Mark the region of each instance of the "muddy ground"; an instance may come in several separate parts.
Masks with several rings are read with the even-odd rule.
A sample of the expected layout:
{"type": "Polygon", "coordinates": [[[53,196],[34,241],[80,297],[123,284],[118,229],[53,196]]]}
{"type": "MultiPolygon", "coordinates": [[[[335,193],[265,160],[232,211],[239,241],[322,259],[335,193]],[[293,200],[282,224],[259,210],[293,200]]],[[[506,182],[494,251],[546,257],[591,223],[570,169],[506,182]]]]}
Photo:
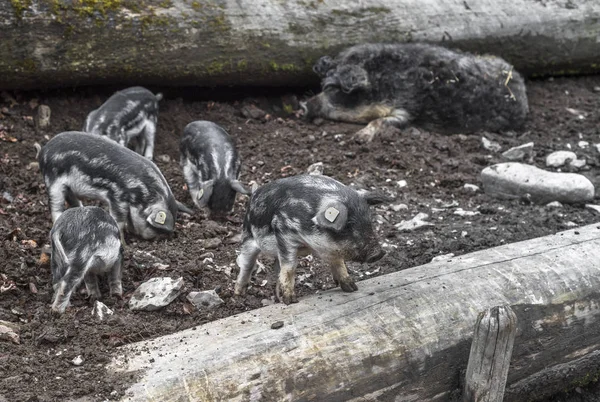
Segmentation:
{"type": "MultiPolygon", "coordinates": [[[[122,394],[131,378],[109,378],[102,369],[117,346],[178,331],[274,302],[274,277],[267,271],[258,274],[246,298],[232,298],[237,245],[231,239],[240,229],[246,199],[239,195],[234,213],[228,222],[209,221],[202,212],[178,219],[174,239],[157,243],[128,238],[123,281],[125,300],[105,299],[116,315],[101,324],[91,318],[91,306],[82,293],[74,296],[66,314],[58,318],[49,315],[52,293],[50,267],[40,258],[42,245],[47,244],[51,222],[42,178],[35,164],[35,141],[43,145],[55,133],[81,128],[87,113],[101,104],[113,89],[86,88],[44,93],[4,93],[0,99],[0,269],[6,289],[0,296],[0,319],[20,324],[20,345],[0,340],[0,395],[11,401],[55,401],[88,396],[93,400],[113,399],[122,394]],[[184,277],[186,291],[168,307],[156,312],[131,312],[125,303],[138,284],[155,276],[184,277]],[[195,310],[184,298],[190,290],[218,289],[225,303],[211,312],[195,310]],[[37,104],[48,104],[52,112],[50,128],[36,131],[32,118],[37,104]],[[79,354],[85,360],[80,367],[70,363],[79,354]]],[[[251,100],[229,91],[225,102],[222,91],[164,91],[156,142],[155,159],[178,199],[191,206],[178,163],[178,139],[186,123],[204,118],[224,126],[235,139],[244,162],[241,181],[262,184],[281,177],[303,173],[310,164],[321,161],[325,164],[325,173],[347,184],[378,189],[398,198],[395,204],[376,208],[377,229],[388,254],[374,265],[349,264],[353,276],[358,280],[430,262],[433,257],[448,253],[461,254],[550,234],[576,226],[599,222],[598,214],[582,205],[555,207],[532,205],[524,201],[500,201],[464,188],[465,184],[480,185],[479,174],[484,167],[503,161],[501,155],[482,148],[481,134],[446,136],[414,128],[388,131],[366,147],[355,143],[350,138],[359,126],[326,122],[317,125],[304,122],[284,112],[279,95],[252,100],[271,114],[267,118],[249,119],[240,112],[251,100]],[[427,213],[432,225],[413,232],[399,233],[394,225],[419,213],[427,213]],[[462,210],[476,212],[471,216],[456,214],[462,210]]],[[[531,114],[525,130],[508,137],[485,133],[488,138],[499,142],[504,150],[531,141],[535,142],[533,162],[542,167],[549,152],[571,148],[588,162],[580,171],[599,187],[599,154],[593,145],[600,142],[600,94],[593,89],[600,86],[600,76],[528,82],[531,114]],[[579,141],[588,141],[588,148],[580,148],[579,141]]],[[[304,258],[298,269],[297,291],[300,297],[334,286],[331,276],[321,263],[304,258]]],[[[592,389],[574,392],[576,399],[592,389]]],[[[267,268],[273,261],[263,260],[267,268]]],[[[297,92],[299,99],[308,94],[297,92]]]]}

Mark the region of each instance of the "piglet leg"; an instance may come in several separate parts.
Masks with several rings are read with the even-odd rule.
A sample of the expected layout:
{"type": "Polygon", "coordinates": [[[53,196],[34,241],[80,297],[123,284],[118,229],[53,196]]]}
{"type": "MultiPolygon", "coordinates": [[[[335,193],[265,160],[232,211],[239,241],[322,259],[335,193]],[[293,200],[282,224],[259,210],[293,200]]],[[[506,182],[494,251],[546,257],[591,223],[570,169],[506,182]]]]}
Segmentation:
{"type": "Polygon", "coordinates": [[[363,143],[371,142],[378,133],[386,126],[392,126],[398,128],[403,128],[407,126],[409,121],[409,114],[403,109],[394,109],[391,115],[373,120],[365,127],[357,132],[353,138],[356,142],[363,143]]]}

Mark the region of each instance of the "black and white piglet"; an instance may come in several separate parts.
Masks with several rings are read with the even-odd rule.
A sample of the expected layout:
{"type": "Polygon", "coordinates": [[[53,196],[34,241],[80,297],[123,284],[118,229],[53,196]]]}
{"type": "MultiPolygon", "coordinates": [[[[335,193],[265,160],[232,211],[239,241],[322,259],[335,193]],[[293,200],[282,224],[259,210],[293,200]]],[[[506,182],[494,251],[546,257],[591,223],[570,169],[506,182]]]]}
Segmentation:
{"type": "Polygon", "coordinates": [[[244,293],[254,269],[257,258],[260,252],[276,257],[279,268],[279,276],[277,286],[277,297],[286,304],[297,301],[294,290],[295,272],[298,256],[313,253],[330,264],[334,281],[346,292],[357,291],[357,286],[347,272],[345,260],[361,262],[374,262],[382,258],[385,254],[379,243],[370,219],[369,206],[385,202],[385,198],[374,193],[357,191],[327,176],[315,175],[301,175],[280,179],[260,187],[252,194],[244,220],[240,255],[236,258],[240,270],[235,287],[235,293],[239,295],[244,293]]]}
{"type": "Polygon", "coordinates": [[[122,285],[121,280],[123,251],[120,241],[119,229],[115,221],[109,214],[99,207],[91,206],[85,207],[72,208],[66,211],[55,221],[50,234],[52,251],[51,256],[51,269],[53,277],[54,298],[52,308],[54,312],[63,314],[73,293],[83,280],[87,289],[88,296],[94,299],[101,299],[101,294],[98,284],[98,276],[106,273],[110,274],[109,283],[111,295],[122,296],[122,285]]]}
{"type": "Polygon", "coordinates": [[[305,116],[310,119],[320,117],[334,120],[368,125],[357,133],[358,141],[370,141],[382,126],[389,125],[401,128],[411,123],[425,128],[447,133],[473,132],[478,130],[501,131],[521,128],[528,112],[528,102],[523,78],[511,65],[501,58],[489,55],[479,56],[427,44],[408,43],[404,44],[366,44],[354,46],[343,51],[334,59],[324,55],[312,68],[322,79],[322,92],[303,104],[305,116]]]}
{"type": "Polygon", "coordinates": [[[223,128],[216,124],[208,121],[195,121],[186,126],[180,142],[180,163],[192,200],[199,208],[208,207],[211,215],[218,218],[224,216],[233,209],[236,193],[249,194],[248,190],[244,188],[238,180],[241,165],[241,161],[232,138],[223,128]]]}
{"type": "Polygon", "coordinates": [[[88,114],[83,131],[106,136],[123,146],[127,146],[133,139],[135,151],[149,159],[153,158],[154,143],[159,110],[158,103],[162,98],[162,94],[155,94],[142,87],[132,87],[116,92],[108,100],[97,109],[88,114]]]}
{"type": "Polygon", "coordinates": [[[108,205],[109,211],[117,223],[122,235],[124,228],[145,239],[151,239],[173,233],[178,209],[187,212],[192,212],[176,201],[166,180],[155,164],[142,156],[102,136],[94,136],[79,132],[66,132],[54,136],[42,149],[39,156],[39,165],[46,184],[53,223],[59,218],[65,209],[65,201],[71,206],[82,206],[80,199],[89,199],[102,201],[108,205]]]}

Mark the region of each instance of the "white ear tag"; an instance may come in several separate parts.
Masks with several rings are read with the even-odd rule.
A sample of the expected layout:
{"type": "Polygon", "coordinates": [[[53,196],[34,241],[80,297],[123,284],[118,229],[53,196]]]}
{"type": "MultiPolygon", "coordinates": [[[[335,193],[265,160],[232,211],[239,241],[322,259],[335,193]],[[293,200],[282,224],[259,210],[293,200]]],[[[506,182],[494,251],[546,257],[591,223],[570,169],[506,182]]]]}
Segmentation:
{"type": "Polygon", "coordinates": [[[162,211],[160,211],[156,214],[155,221],[155,222],[160,224],[164,224],[166,220],[166,213],[162,211]]]}
{"type": "Polygon", "coordinates": [[[337,218],[340,213],[336,208],[332,207],[329,207],[325,212],[325,217],[328,221],[333,223],[337,218]]]}
{"type": "Polygon", "coordinates": [[[202,187],[199,191],[198,196],[197,198],[200,199],[202,198],[204,193],[204,189],[202,187]]]}

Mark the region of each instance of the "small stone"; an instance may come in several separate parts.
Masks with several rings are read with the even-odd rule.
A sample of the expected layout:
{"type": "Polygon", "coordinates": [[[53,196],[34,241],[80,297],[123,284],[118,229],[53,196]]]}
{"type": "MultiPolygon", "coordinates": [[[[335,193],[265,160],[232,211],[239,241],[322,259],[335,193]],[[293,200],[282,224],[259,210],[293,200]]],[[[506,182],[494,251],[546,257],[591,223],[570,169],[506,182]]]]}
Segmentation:
{"type": "Polygon", "coordinates": [[[562,203],[561,203],[557,201],[554,201],[547,204],[546,203],[546,207],[553,208],[559,208],[563,207],[562,203]]]}
{"type": "Polygon", "coordinates": [[[6,201],[10,203],[12,203],[14,201],[14,197],[7,191],[4,191],[2,194],[2,198],[6,201]]]}
{"type": "Polygon", "coordinates": [[[577,160],[573,160],[568,164],[572,167],[579,169],[585,166],[586,164],[586,159],[575,159],[577,160]]]}
{"type": "Polygon", "coordinates": [[[416,214],[416,216],[409,220],[405,220],[395,225],[398,231],[411,231],[427,226],[431,226],[434,224],[424,221],[428,218],[428,214],[422,213],[416,214]]]}
{"type": "Polygon", "coordinates": [[[579,147],[583,149],[587,149],[589,146],[589,142],[585,141],[579,141],[578,143],[578,147],[579,147]]]}
{"type": "Polygon", "coordinates": [[[484,190],[489,195],[497,198],[510,199],[526,198],[535,203],[546,204],[552,201],[558,201],[564,203],[576,203],[589,201],[594,198],[594,185],[583,175],[572,173],[559,173],[546,171],[530,165],[512,162],[493,165],[484,169],[481,174],[484,190]]]}
{"type": "Polygon", "coordinates": [[[530,156],[533,150],[534,144],[535,143],[531,142],[515,147],[511,148],[501,154],[506,159],[512,161],[517,161],[522,160],[527,157],[530,156]]]}
{"type": "Polygon", "coordinates": [[[477,185],[465,183],[463,187],[464,187],[465,190],[468,190],[474,192],[478,192],[480,189],[477,185]]]}
{"type": "Polygon", "coordinates": [[[323,175],[324,170],[324,166],[323,162],[318,162],[310,165],[307,169],[307,174],[312,175],[323,175]]]}
{"type": "Polygon", "coordinates": [[[453,256],[454,258],[454,253],[447,253],[449,254],[440,255],[433,258],[432,258],[431,262],[444,261],[452,258],[453,256]]]}
{"type": "Polygon", "coordinates": [[[113,311],[100,301],[96,300],[92,311],[92,315],[100,321],[103,321],[105,318],[114,314],[113,311]]]}
{"type": "Polygon", "coordinates": [[[74,366],[81,366],[83,364],[84,360],[81,355],[79,355],[75,357],[71,362],[74,366]]]}
{"type": "Polygon", "coordinates": [[[313,142],[316,141],[316,137],[315,136],[311,134],[312,135],[308,135],[307,137],[307,141],[309,142],[313,142]]]}
{"type": "Polygon", "coordinates": [[[202,247],[206,249],[213,249],[218,247],[222,244],[222,240],[220,238],[214,237],[216,238],[205,239],[201,240],[202,247]]]}
{"type": "Polygon", "coordinates": [[[461,208],[457,208],[454,212],[455,215],[462,216],[473,216],[481,214],[479,213],[481,212],[475,211],[470,211],[464,210],[461,208]]]}
{"type": "Polygon", "coordinates": [[[195,292],[190,292],[186,298],[191,303],[199,310],[211,310],[215,308],[224,303],[215,290],[209,290],[205,291],[195,292]]]}
{"type": "Polygon", "coordinates": [[[600,214],[600,205],[588,204],[586,204],[585,207],[600,214]]]}
{"type": "Polygon", "coordinates": [[[406,204],[395,204],[397,205],[392,205],[391,208],[393,211],[397,212],[401,210],[405,210],[409,208],[408,207],[406,204]]]}
{"type": "Polygon", "coordinates": [[[257,119],[261,119],[265,117],[266,113],[265,111],[252,104],[249,104],[242,107],[241,112],[244,117],[257,120],[257,119]]]}
{"type": "Polygon", "coordinates": [[[399,180],[401,181],[397,181],[396,183],[398,187],[402,188],[407,186],[407,181],[405,180],[399,180]]]}
{"type": "Polygon", "coordinates": [[[600,86],[595,86],[594,88],[593,86],[593,91],[596,92],[600,92],[600,86]]]}
{"type": "Polygon", "coordinates": [[[38,129],[44,129],[50,126],[50,122],[51,110],[49,106],[45,105],[39,105],[36,110],[34,119],[35,125],[38,129]]]}
{"type": "Polygon", "coordinates": [[[271,329],[279,329],[283,327],[284,326],[284,322],[282,321],[277,321],[273,323],[272,322],[271,329]]]}
{"type": "Polygon", "coordinates": [[[155,277],[141,284],[133,293],[129,302],[129,306],[131,310],[136,310],[153,311],[161,308],[169,304],[179,296],[184,284],[183,278],[179,278],[175,280],[167,277],[155,277]]]}
{"type": "Polygon", "coordinates": [[[20,339],[19,335],[20,327],[18,324],[12,322],[0,320],[0,341],[9,341],[16,344],[20,344],[20,339]]]}
{"type": "Polygon", "coordinates": [[[573,161],[577,159],[577,155],[573,152],[569,151],[556,151],[546,156],[546,167],[560,167],[564,165],[570,161],[573,161]]]}
{"type": "Polygon", "coordinates": [[[160,161],[166,163],[170,162],[171,160],[170,156],[166,154],[162,154],[157,157],[157,159],[160,161]]]}
{"type": "Polygon", "coordinates": [[[502,148],[500,144],[494,141],[492,141],[486,138],[487,137],[482,137],[482,144],[485,149],[489,151],[495,152],[499,152],[502,148]]]}
{"type": "Polygon", "coordinates": [[[318,125],[316,126],[320,126],[324,124],[324,119],[319,117],[313,120],[313,124],[318,125]]]}
{"type": "Polygon", "coordinates": [[[275,304],[275,302],[273,300],[269,299],[262,299],[261,302],[262,307],[267,306],[275,304]]]}

